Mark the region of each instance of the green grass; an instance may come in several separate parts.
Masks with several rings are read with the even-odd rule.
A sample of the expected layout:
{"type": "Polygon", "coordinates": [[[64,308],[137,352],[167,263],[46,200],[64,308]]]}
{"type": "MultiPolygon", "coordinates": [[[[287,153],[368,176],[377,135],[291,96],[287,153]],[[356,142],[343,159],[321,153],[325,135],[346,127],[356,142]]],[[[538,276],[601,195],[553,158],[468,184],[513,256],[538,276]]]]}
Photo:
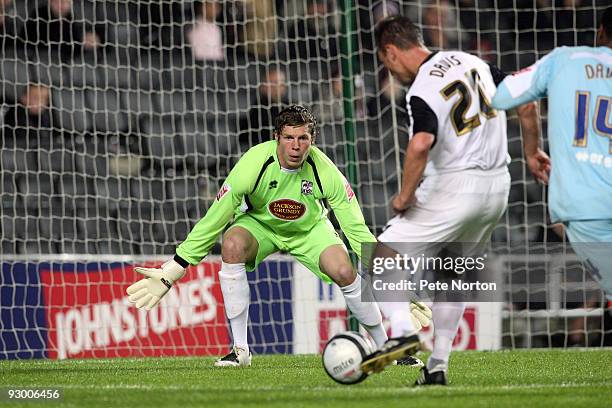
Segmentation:
{"type": "MultiPolygon", "coordinates": [[[[63,387],[64,399],[59,403],[18,403],[13,406],[110,407],[217,407],[234,406],[257,407],[382,407],[442,407],[454,408],[466,406],[499,407],[509,406],[593,407],[612,406],[612,350],[572,350],[551,350],[453,353],[451,362],[450,385],[446,387],[415,388],[411,386],[418,373],[416,369],[400,366],[391,367],[355,386],[342,386],[331,381],[322,369],[319,356],[254,356],[252,367],[247,369],[215,369],[212,365],[214,358],[164,358],[50,361],[0,361],[0,386],[37,387],[63,387]]],[[[0,401],[0,408],[11,405],[0,401]]]]}

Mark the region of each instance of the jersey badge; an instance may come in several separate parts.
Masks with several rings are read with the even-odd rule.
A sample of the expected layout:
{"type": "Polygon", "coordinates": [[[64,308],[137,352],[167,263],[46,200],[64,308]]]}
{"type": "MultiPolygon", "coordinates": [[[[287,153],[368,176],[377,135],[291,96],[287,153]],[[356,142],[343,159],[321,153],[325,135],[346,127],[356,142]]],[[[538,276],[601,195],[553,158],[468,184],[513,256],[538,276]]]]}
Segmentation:
{"type": "Polygon", "coordinates": [[[274,189],[278,187],[278,181],[274,180],[272,180],[269,184],[269,189],[274,189]]]}
{"type": "Polygon", "coordinates": [[[268,204],[268,209],[271,214],[275,217],[282,220],[289,221],[293,221],[298,219],[304,215],[306,211],[306,206],[302,203],[289,199],[282,199],[273,201],[268,204]]]}
{"type": "Polygon", "coordinates": [[[313,193],[313,182],[312,182],[308,180],[302,180],[301,185],[301,193],[304,195],[312,195],[313,193]]]}
{"type": "Polygon", "coordinates": [[[216,196],[216,200],[219,201],[230,191],[231,191],[231,187],[227,184],[223,184],[223,185],[219,191],[216,196]]]}

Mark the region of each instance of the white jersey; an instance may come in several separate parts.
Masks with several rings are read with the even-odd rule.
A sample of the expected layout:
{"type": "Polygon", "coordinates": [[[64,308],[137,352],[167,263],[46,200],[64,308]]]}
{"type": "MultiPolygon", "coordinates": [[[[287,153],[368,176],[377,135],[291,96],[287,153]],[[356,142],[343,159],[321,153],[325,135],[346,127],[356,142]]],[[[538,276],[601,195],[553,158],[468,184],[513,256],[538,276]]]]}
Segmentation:
{"type": "Polygon", "coordinates": [[[409,137],[421,131],[432,133],[437,137],[430,152],[424,176],[455,172],[470,169],[490,170],[507,166],[510,160],[507,151],[506,117],[505,112],[493,109],[489,104],[496,92],[496,83],[500,82],[499,72],[477,57],[460,51],[445,51],[432,54],[421,66],[414,81],[409,90],[406,97],[410,128],[409,137]]]}

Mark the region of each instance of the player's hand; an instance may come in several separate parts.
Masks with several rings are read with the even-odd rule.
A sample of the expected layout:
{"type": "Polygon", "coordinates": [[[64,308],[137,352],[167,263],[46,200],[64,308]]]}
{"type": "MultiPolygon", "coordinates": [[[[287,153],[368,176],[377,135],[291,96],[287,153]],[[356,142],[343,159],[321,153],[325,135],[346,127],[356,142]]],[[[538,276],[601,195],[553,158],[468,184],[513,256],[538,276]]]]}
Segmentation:
{"type": "Polygon", "coordinates": [[[394,212],[398,214],[402,214],[409,208],[416,203],[416,198],[413,194],[410,198],[406,198],[401,195],[402,194],[398,194],[393,197],[391,203],[392,208],[394,212]]]}
{"type": "Polygon", "coordinates": [[[412,300],[410,305],[410,309],[412,321],[416,330],[419,331],[424,327],[428,327],[431,321],[432,317],[432,311],[428,306],[421,302],[416,300],[412,300]]]}
{"type": "Polygon", "coordinates": [[[549,177],[551,169],[551,161],[549,157],[545,152],[539,149],[534,153],[526,156],[527,164],[535,180],[544,184],[548,184],[549,177]]]}
{"type": "Polygon", "coordinates": [[[149,311],[158,304],[163,297],[170,289],[175,282],[184,276],[185,270],[182,266],[172,259],[163,264],[161,268],[151,268],[137,267],[133,270],[145,276],[145,278],[138,281],[127,288],[128,300],[138,308],[144,308],[149,311]]]}

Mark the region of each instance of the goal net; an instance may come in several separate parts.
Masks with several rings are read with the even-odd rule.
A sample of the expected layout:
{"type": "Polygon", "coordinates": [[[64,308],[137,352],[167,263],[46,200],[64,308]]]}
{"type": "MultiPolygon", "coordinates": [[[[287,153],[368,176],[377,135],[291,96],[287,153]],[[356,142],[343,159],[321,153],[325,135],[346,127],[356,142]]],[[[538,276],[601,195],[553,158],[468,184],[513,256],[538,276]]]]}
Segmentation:
{"type": "MultiPolygon", "coordinates": [[[[329,155],[353,184],[368,225],[378,234],[390,217],[388,201],[398,188],[407,134],[402,88],[377,64],[372,27],[387,14],[404,13],[419,24],[431,49],[462,49],[476,54],[510,72],[525,67],[557,45],[594,44],[597,13],[607,1],[525,1],[501,2],[492,0],[434,1],[257,0],[219,1],[4,0],[0,2],[0,87],[2,142],[0,154],[0,359],[44,357],[54,358],[224,354],[231,342],[217,276],[220,267],[219,244],[200,266],[193,267],[156,310],[145,314],[126,303],[125,288],[137,279],[132,265],[158,265],[172,255],[176,246],[206,212],[229,170],[251,145],[270,139],[272,118],[288,102],[311,106],[318,118],[322,134],[316,144],[329,155]]],[[[506,271],[507,299],[492,316],[480,304],[468,308],[461,347],[542,347],[604,344],[610,337],[603,297],[563,241],[547,226],[545,189],[535,184],[525,168],[516,118],[509,119],[509,147],[513,180],[509,208],[492,237],[506,271]],[[554,256],[539,243],[560,240],[563,254],[554,256]],[[477,320],[486,318],[494,329],[479,333],[477,320]],[[566,301],[566,285],[572,285],[573,301],[566,301]]],[[[290,257],[281,255],[271,258],[250,274],[251,298],[249,336],[254,353],[317,353],[330,335],[346,328],[346,309],[337,288],[323,284],[290,257]]]]}

